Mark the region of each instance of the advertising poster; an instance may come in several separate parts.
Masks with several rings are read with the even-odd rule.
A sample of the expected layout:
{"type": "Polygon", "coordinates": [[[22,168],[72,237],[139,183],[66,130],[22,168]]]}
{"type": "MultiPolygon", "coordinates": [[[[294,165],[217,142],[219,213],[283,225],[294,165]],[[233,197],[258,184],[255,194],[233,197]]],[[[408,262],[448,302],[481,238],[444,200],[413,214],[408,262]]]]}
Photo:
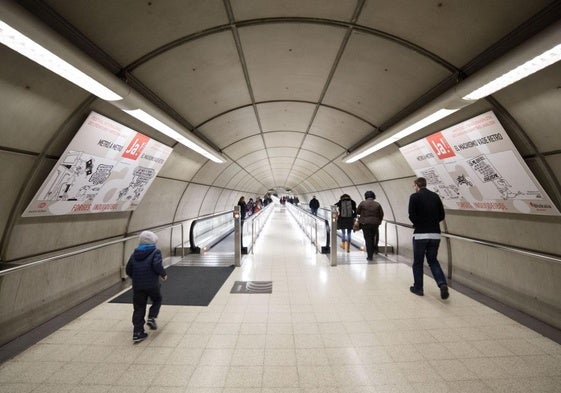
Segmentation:
{"type": "Polygon", "coordinates": [[[490,111],[401,148],[400,151],[416,175],[427,179],[427,187],[441,196],[445,208],[452,209],[547,215],[560,215],[559,211],[546,194],[527,166],[493,112],[490,111]]]}
{"type": "Polygon", "coordinates": [[[151,184],[171,153],[172,149],[146,136],[95,112],[91,112],[23,214],[24,217],[129,211],[137,207],[151,184]]]}

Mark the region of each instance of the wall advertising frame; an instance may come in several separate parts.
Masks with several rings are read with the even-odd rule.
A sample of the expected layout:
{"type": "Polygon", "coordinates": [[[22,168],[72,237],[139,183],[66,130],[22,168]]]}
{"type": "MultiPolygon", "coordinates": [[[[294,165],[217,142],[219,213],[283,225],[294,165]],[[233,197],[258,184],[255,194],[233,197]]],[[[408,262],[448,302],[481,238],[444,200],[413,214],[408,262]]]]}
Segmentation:
{"type": "Polygon", "coordinates": [[[80,128],[22,215],[24,217],[132,211],[139,205],[143,197],[171,153],[171,148],[102,115],[92,111],[80,128]]]}
{"type": "Polygon", "coordinates": [[[439,193],[446,209],[476,211],[486,211],[543,215],[560,215],[559,211],[550,199],[524,161],[494,113],[490,111],[419,140],[400,148],[401,153],[417,176],[427,178],[427,188],[439,193]]]}

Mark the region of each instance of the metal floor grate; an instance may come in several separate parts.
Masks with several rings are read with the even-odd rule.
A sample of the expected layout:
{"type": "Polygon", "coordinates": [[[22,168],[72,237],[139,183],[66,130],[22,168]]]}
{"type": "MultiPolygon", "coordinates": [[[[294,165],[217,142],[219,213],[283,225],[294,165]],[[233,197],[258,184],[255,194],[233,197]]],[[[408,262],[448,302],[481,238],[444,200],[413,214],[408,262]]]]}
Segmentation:
{"type": "Polygon", "coordinates": [[[230,293],[241,293],[245,294],[262,293],[272,293],[272,281],[235,281],[230,293]]]}
{"type": "Polygon", "coordinates": [[[186,256],[174,265],[179,266],[230,266],[235,264],[235,258],[233,253],[229,253],[209,252],[211,253],[197,254],[190,254],[186,256]]]}

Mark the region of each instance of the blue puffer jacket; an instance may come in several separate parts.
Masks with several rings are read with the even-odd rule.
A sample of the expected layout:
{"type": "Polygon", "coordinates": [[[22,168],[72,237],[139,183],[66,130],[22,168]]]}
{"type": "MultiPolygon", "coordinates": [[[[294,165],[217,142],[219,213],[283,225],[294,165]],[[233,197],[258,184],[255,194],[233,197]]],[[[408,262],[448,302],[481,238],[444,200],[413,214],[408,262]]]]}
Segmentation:
{"type": "Polygon", "coordinates": [[[133,279],[132,280],[133,290],[149,289],[159,287],[159,277],[166,277],[166,272],[162,264],[162,257],[161,252],[154,244],[148,245],[143,245],[138,246],[134,251],[129,260],[126,266],[126,274],[133,279]]]}

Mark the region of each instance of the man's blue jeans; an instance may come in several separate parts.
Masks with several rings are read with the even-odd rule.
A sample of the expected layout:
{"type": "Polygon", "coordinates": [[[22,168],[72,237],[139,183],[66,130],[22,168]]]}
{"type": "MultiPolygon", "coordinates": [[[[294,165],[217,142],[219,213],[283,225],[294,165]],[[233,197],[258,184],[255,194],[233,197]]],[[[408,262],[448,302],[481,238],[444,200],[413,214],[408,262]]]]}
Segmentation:
{"type": "Polygon", "coordinates": [[[437,255],[440,242],[440,239],[413,239],[413,249],[414,257],[412,271],[413,269],[414,283],[414,288],[417,290],[423,290],[423,267],[425,254],[434,279],[439,287],[443,284],[446,284],[446,279],[441,267],[437,259],[437,255]]]}

